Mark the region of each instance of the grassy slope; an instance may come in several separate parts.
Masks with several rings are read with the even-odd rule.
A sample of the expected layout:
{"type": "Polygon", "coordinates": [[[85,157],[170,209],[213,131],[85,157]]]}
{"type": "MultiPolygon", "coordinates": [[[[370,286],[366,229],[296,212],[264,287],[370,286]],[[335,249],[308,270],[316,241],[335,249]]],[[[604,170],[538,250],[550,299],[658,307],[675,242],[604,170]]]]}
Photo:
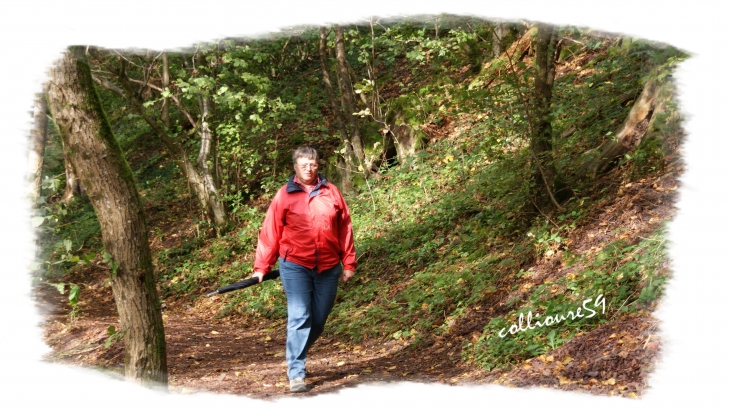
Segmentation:
{"type": "MultiPolygon", "coordinates": [[[[656,142],[643,145],[635,156],[603,179],[586,186],[575,186],[576,195],[562,214],[540,215],[530,205],[524,116],[519,109],[519,89],[504,76],[489,89],[467,89],[473,77],[461,77],[462,67],[448,67],[447,76],[418,76],[420,82],[407,84],[426,100],[422,107],[433,107],[421,118],[431,139],[426,149],[413,158],[410,164],[391,169],[347,199],[352,212],[360,264],[357,280],[343,286],[326,331],[329,335],[352,340],[394,338],[418,347],[430,346],[436,338],[449,337],[464,345],[463,358],[492,369],[545,353],[607,321],[617,321],[652,307],[667,276],[661,231],[656,223],[632,230],[628,222],[610,223],[602,240],[585,249],[587,230],[608,209],[625,212],[618,204],[630,207],[624,187],[631,183],[643,189],[669,171],[656,142]],[[608,314],[503,339],[494,335],[526,311],[549,313],[569,310],[599,293],[606,296],[608,314]]],[[[265,196],[238,209],[238,226],[222,238],[205,238],[205,225],[196,220],[189,196],[160,148],[151,146],[131,160],[138,172],[138,181],[149,210],[151,241],[163,298],[195,301],[202,293],[250,275],[256,237],[268,200],[265,196]]],[[[612,41],[592,39],[591,47],[579,49],[561,61],[555,88],[556,134],[575,126],[578,131],[556,142],[559,171],[569,174],[579,154],[597,145],[615,131],[629,110],[632,96],[639,93],[641,75],[656,63],[648,46],[618,47],[612,41]]],[[[220,314],[280,319],[285,316],[285,300],[279,283],[267,283],[252,290],[224,296],[220,314]]],[[[443,71],[443,67],[416,66],[417,70],[443,71]]],[[[60,232],[55,241],[71,232],[60,232]]],[[[316,76],[313,64],[310,75],[316,76]]]]}

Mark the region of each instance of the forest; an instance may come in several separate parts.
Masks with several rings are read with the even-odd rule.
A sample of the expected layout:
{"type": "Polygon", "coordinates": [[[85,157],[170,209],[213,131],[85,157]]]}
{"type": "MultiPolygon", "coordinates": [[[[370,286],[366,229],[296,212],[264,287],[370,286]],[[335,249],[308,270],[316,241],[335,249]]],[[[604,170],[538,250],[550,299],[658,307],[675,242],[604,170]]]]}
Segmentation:
{"type": "Polygon", "coordinates": [[[311,349],[312,396],[367,382],[412,380],[447,384],[494,383],[516,387],[539,386],[594,394],[640,397],[661,349],[657,319],[652,316],[670,276],[665,227],[674,214],[676,191],[683,167],[678,151],[684,135],[672,72],[689,55],[669,45],[577,27],[560,27],[525,21],[507,23],[447,15],[392,20],[372,18],[362,24],[294,27],[268,37],[227,39],[176,50],[120,50],[74,45],[50,70],[50,80],[37,98],[30,161],[35,165],[33,226],[38,232],[38,258],[33,267],[34,296],[49,309],[42,326],[45,341],[52,349],[46,360],[83,366],[177,393],[205,391],[268,398],[288,394],[283,362],[287,304],[280,281],[273,280],[236,292],[206,298],[212,290],[251,277],[259,230],[271,198],[292,174],[291,152],[305,144],[320,152],[320,172],[343,192],[352,216],[358,265],[354,280],[342,284],[322,339],[311,349]]]}

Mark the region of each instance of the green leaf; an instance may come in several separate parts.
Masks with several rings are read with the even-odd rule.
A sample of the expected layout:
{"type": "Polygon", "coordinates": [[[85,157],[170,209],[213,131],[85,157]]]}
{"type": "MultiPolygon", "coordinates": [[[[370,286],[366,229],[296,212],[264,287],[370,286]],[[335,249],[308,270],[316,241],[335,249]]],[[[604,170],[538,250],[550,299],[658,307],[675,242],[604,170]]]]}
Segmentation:
{"type": "Polygon", "coordinates": [[[44,217],[35,217],[31,218],[31,224],[33,228],[39,227],[39,226],[43,224],[43,222],[47,219],[44,217]]]}
{"type": "Polygon", "coordinates": [[[75,306],[78,302],[79,298],[80,288],[77,284],[72,284],[70,289],[69,298],[69,302],[71,306],[75,306]]]}
{"type": "Polygon", "coordinates": [[[54,285],[59,292],[59,293],[63,294],[65,290],[65,283],[62,282],[54,285]]]}
{"type": "Polygon", "coordinates": [[[110,336],[114,335],[116,332],[115,326],[111,325],[113,326],[109,326],[107,330],[107,334],[110,336]]]}
{"type": "Polygon", "coordinates": [[[91,262],[94,258],[97,255],[94,253],[90,253],[90,254],[83,256],[83,261],[87,263],[91,263],[91,262]]]}

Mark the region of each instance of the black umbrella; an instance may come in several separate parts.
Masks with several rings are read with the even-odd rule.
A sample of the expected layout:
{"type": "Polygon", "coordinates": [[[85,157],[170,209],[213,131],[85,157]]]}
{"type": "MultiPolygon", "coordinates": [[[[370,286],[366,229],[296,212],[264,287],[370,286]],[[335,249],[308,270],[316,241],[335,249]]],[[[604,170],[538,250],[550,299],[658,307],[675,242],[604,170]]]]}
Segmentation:
{"type": "MultiPolygon", "coordinates": [[[[207,294],[206,296],[209,297],[219,294],[226,293],[235,290],[241,289],[258,284],[259,284],[258,278],[252,276],[251,278],[228,285],[220,288],[214,291],[207,294]]],[[[263,276],[263,281],[279,278],[280,274],[279,270],[273,270],[267,274],[263,276]]]]}

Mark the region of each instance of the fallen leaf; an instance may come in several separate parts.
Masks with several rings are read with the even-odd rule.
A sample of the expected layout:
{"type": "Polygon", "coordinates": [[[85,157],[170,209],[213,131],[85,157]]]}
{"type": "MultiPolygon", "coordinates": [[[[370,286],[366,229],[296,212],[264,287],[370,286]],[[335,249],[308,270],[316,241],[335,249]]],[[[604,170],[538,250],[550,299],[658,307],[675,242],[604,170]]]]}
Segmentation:
{"type": "Polygon", "coordinates": [[[615,385],[616,381],[614,378],[611,378],[603,382],[602,383],[602,384],[607,385],[615,385]]]}
{"type": "Polygon", "coordinates": [[[209,333],[214,334],[218,334],[220,333],[214,330],[209,333]]]}
{"type": "Polygon", "coordinates": [[[338,367],[343,365],[347,362],[343,361],[341,361],[337,363],[336,366],[338,366],[338,367]]]}

